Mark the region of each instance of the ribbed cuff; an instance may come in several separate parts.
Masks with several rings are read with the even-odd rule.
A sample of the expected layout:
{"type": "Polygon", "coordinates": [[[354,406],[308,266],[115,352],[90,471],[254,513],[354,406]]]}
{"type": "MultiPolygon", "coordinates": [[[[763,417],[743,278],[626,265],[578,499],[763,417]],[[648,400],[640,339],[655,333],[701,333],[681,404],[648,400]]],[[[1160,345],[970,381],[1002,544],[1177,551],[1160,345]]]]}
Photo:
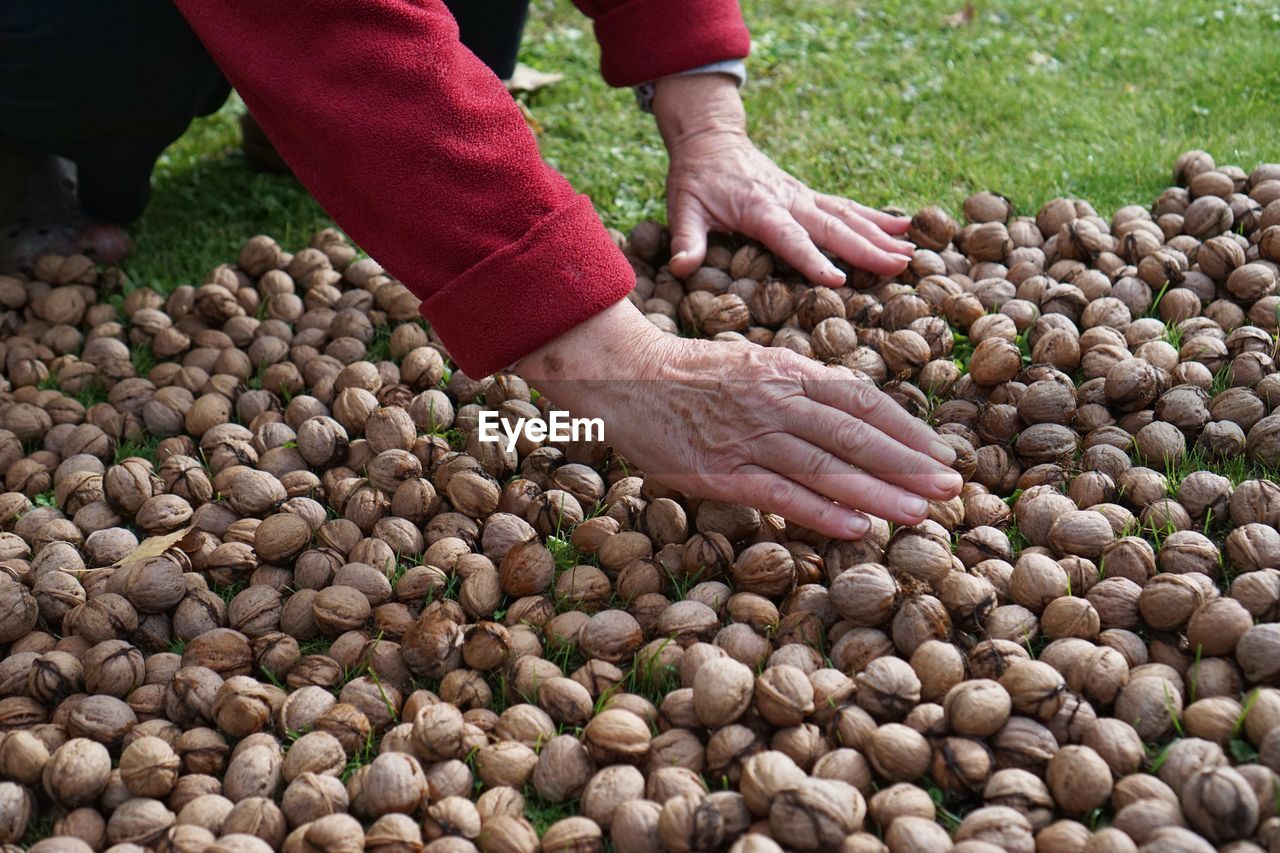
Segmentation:
{"type": "Polygon", "coordinates": [[[725,60],[742,59],[749,54],[750,40],[737,0],[632,0],[610,10],[595,20],[595,33],[601,48],[601,72],[611,86],[632,86],[725,60]]]}
{"type": "Polygon", "coordinates": [[[479,378],[501,370],[621,300],[634,286],[635,272],[605,231],[587,196],[577,195],[572,203],[552,212],[536,223],[519,241],[487,257],[422,304],[421,312],[439,335],[454,362],[469,376],[479,378]]]}
{"type": "MultiPolygon", "coordinates": [[[[671,76],[689,76],[716,73],[725,74],[735,79],[739,89],[745,84],[747,77],[745,62],[739,58],[712,63],[685,71],[671,76]]],[[[656,91],[656,83],[652,81],[633,87],[639,108],[644,112],[653,113],[653,102],[656,91]]]]}

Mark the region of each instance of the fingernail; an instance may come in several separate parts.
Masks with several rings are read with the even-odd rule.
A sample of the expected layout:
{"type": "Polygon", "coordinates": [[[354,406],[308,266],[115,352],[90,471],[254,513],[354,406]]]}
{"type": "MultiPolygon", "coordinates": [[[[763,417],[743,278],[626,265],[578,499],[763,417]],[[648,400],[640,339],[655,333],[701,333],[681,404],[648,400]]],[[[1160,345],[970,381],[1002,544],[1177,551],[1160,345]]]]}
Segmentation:
{"type": "Polygon", "coordinates": [[[851,536],[858,537],[864,536],[870,529],[870,524],[868,519],[861,515],[853,515],[847,523],[846,528],[848,532],[851,536]]]}
{"type": "Polygon", "coordinates": [[[843,280],[845,276],[839,269],[832,264],[828,264],[824,270],[824,273],[827,277],[836,278],[843,280]]]}
{"type": "Polygon", "coordinates": [[[903,498],[900,505],[904,513],[916,517],[926,517],[928,514],[928,504],[926,500],[917,496],[912,495],[903,498]]]}
{"type": "Polygon", "coordinates": [[[676,263],[681,261],[687,257],[687,251],[680,251],[671,257],[671,263],[676,263]]]}
{"type": "Polygon", "coordinates": [[[947,471],[935,475],[933,479],[936,488],[947,493],[956,492],[962,487],[963,481],[959,473],[952,471],[947,471]]]}
{"type": "Polygon", "coordinates": [[[930,456],[943,464],[950,465],[956,460],[956,453],[953,447],[942,441],[935,441],[930,444],[929,452],[930,456]]]}

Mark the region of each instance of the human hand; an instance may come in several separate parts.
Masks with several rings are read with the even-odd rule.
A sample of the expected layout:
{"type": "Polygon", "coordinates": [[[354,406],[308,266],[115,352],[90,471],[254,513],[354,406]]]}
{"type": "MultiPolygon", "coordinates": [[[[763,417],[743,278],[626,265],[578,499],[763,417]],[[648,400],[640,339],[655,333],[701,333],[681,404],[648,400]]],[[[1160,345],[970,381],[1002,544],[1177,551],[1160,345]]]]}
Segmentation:
{"type": "Polygon", "coordinates": [[[670,270],[677,276],[688,276],[704,262],[708,230],[738,232],[759,240],[814,283],[835,287],[844,283],[845,277],[819,250],[827,249],[850,264],[887,277],[902,271],[910,260],[913,244],[894,238],[908,231],[909,219],[886,214],[844,198],[816,192],[771,162],[747,137],[742,104],[733,80],[718,73],[664,78],[657,83],[653,109],[671,158],[667,182],[668,218],[672,233],[670,270]]]}
{"type": "Polygon", "coordinates": [[[870,530],[866,512],[897,523],[916,524],[928,516],[928,500],[948,500],[960,492],[962,478],[948,466],[955,453],[928,427],[867,382],[854,379],[847,370],[824,366],[784,348],[680,338],[662,334],[625,299],[520,361],[515,371],[573,415],[603,418],[606,442],[649,476],[667,487],[695,496],[752,505],[835,538],[856,539],[870,530]]]}

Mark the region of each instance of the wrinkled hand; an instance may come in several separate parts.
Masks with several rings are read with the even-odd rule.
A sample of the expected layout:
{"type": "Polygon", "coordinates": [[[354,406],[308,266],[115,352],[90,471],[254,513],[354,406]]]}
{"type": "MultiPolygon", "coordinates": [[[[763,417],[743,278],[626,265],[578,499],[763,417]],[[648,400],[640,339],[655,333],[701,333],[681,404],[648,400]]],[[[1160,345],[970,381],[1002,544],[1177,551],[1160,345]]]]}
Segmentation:
{"type": "Polygon", "coordinates": [[[910,220],[884,213],[841,197],[815,192],[776,165],[753,145],[745,130],[745,116],[734,82],[721,74],[666,78],[659,82],[653,108],[670,155],[667,191],[673,255],[669,268],[678,276],[687,276],[704,262],[708,230],[738,232],[759,240],[816,284],[839,286],[846,278],[819,250],[824,248],[853,265],[887,277],[901,271],[911,258],[912,244],[894,237],[907,231],[910,220]]]}
{"type": "Polygon", "coordinates": [[[953,498],[963,485],[960,476],[948,467],[955,454],[932,430],[868,383],[853,379],[849,371],[825,366],[782,348],[678,338],[660,333],[625,299],[522,360],[516,371],[575,415],[603,418],[606,442],[662,485],[696,496],[746,504],[772,512],[834,538],[858,538],[869,530],[866,512],[897,523],[916,524],[928,516],[928,501],[953,498]]]}

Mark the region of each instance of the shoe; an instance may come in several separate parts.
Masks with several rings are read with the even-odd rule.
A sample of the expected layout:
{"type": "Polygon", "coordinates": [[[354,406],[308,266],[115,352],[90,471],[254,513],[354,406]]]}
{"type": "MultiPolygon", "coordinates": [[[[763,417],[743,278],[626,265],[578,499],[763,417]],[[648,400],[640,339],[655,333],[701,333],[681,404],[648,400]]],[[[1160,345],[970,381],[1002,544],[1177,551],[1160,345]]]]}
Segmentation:
{"type": "Polygon", "coordinates": [[[0,141],[0,273],[32,268],[37,257],[47,254],[84,254],[101,263],[114,264],[123,259],[132,248],[132,242],[122,226],[88,217],[80,208],[75,165],[63,158],[32,153],[12,142],[0,141]]]}
{"type": "Polygon", "coordinates": [[[248,163],[256,171],[271,174],[292,175],[291,169],[280,156],[266,135],[251,114],[246,111],[241,115],[240,122],[242,133],[242,149],[248,163]]]}

